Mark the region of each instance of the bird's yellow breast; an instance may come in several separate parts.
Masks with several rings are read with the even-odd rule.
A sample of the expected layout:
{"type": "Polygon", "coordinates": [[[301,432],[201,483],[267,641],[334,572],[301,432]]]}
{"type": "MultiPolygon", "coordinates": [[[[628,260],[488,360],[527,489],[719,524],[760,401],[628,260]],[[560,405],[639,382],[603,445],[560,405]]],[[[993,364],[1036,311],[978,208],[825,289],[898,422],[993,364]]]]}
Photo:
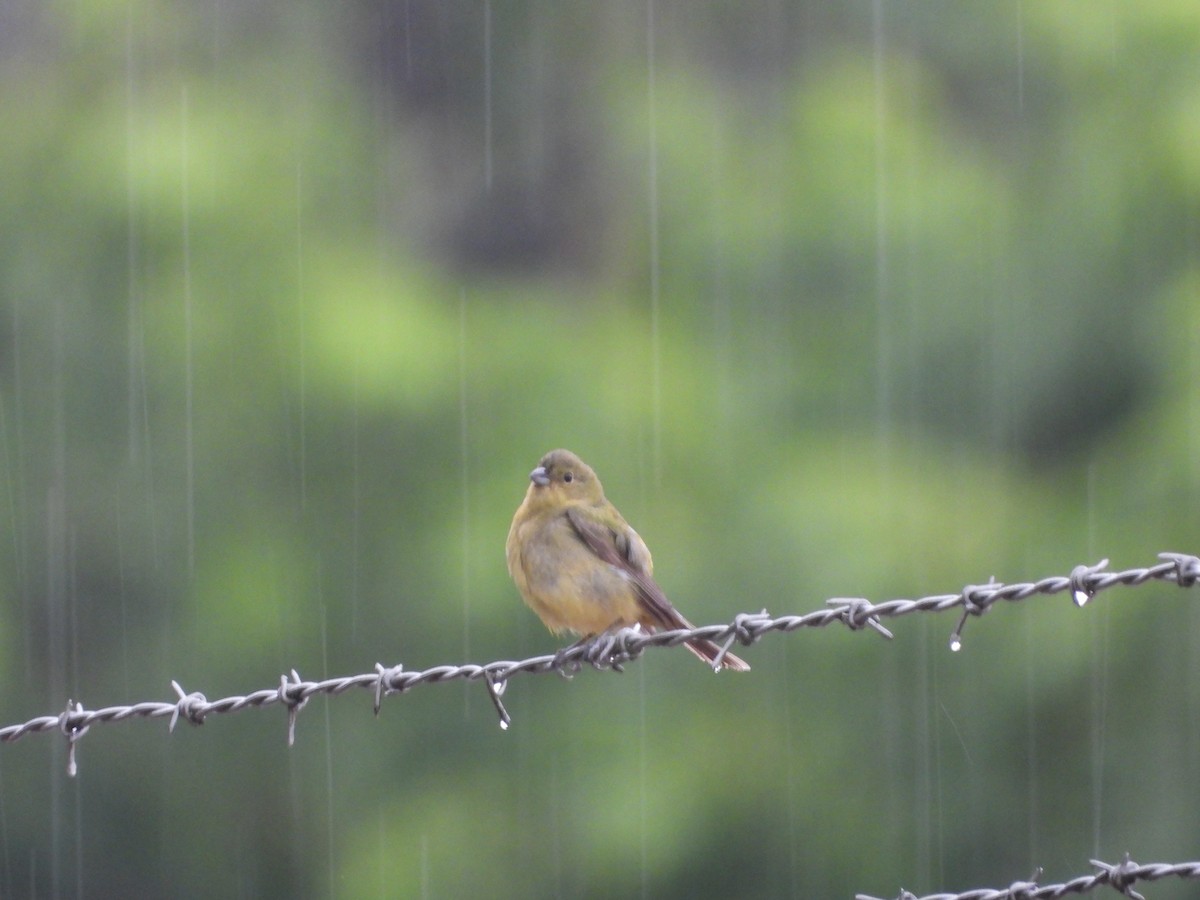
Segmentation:
{"type": "Polygon", "coordinates": [[[509,572],[526,602],[554,634],[569,631],[582,635],[598,634],[613,626],[635,624],[641,615],[634,587],[622,572],[598,559],[578,536],[563,514],[516,517],[509,534],[506,550],[509,572]]]}

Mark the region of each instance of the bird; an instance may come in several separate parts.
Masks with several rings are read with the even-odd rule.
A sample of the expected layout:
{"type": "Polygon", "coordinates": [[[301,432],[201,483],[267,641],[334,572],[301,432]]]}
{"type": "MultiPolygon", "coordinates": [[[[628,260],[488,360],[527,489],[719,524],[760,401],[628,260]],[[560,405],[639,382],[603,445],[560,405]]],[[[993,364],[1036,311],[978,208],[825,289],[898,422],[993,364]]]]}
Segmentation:
{"type": "MultiPolygon", "coordinates": [[[[523,599],[554,635],[570,632],[580,636],[579,643],[629,627],[641,627],[648,632],[694,628],[673,605],[653,578],[653,559],[644,541],[607,498],[594,470],[568,449],[556,449],[545,454],[530,474],[526,495],[514,515],[506,543],[507,568],[523,599]]],[[[698,638],[685,642],[689,650],[717,671],[722,667],[735,671],[749,671],[749,664],[709,640],[698,638]]]]}

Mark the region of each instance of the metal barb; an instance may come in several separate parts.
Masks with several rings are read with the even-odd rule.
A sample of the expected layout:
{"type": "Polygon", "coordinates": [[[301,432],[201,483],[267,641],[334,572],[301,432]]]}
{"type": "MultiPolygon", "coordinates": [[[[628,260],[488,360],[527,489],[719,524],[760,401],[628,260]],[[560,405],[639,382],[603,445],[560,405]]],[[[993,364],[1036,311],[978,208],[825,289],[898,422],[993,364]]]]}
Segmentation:
{"type": "Polygon", "coordinates": [[[383,698],[395,690],[390,686],[394,678],[403,672],[403,664],[388,668],[377,662],[375,666],[376,671],[374,705],[373,709],[375,717],[379,715],[383,698]]]}
{"type": "Polygon", "coordinates": [[[287,742],[289,747],[294,746],[295,728],[298,713],[308,703],[308,697],[301,692],[298,698],[292,696],[291,688],[298,688],[303,685],[297,670],[293,668],[290,674],[290,678],[286,675],[281,676],[281,681],[279,691],[279,701],[288,708],[288,725],[287,742]]]}
{"type": "Polygon", "coordinates": [[[1088,860],[1092,865],[1097,868],[1099,876],[1103,877],[1111,887],[1134,900],[1145,900],[1144,896],[1133,890],[1133,886],[1139,879],[1140,867],[1132,861],[1128,850],[1124,855],[1122,862],[1115,865],[1108,864],[1098,860],[1088,860]]]}
{"type": "Polygon", "coordinates": [[[715,673],[720,673],[723,667],[723,662],[730,648],[736,637],[736,633],[731,632],[727,639],[722,643],[717,652],[711,661],[710,666],[715,673]]]}
{"type": "Polygon", "coordinates": [[[736,640],[745,646],[749,646],[757,640],[772,621],[768,612],[765,608],[756,614],[740,613],[735,616],[731,625],[736,640]]]}
{"type": "Polygon", "coordinates": [[[501,698],[507,687],[507,681],[502,679],[496,679],[490,671],[484,670],[484,681],[490,698],[499,716],[501,730],[507,730],[512,720],[503,703],[501,698]]]}
{"type": "Polygon", "coordinates": [[[81,702],[75,702],[72,710],[73,701],[68,699],[64,712],[60,716],[60,727],[68,742],[67,773],[69,777],[75,777],[78,771],[75,752],[76,744],[89,730],[90,724],[76,725],[71,722],[72,716],[83,715],[85,711],[81,702]]]}
{"type": "Polygon", "coordinates": [[[1200,577],[1200,557],[1179,553],[1166,552],[1158,554],[1158,558],[1175,564],[1175,581],[1179,587],[1191,587],[1195,585],[1200,577]]]}
{"type": "Polygon", "coordinates": [[[171,684],[178,697],[169,725],[169,732],[173,732],[178,720],[181,715],[192,724],[198,726],[204,724],[204,719],[209,710],[207,700],[203,693],[195,692],[186,694],[177,681],[172,680],[171,684]]]}
{"type": "Polygon", "coordinates": [[[1077,606],[1082,607],[1096,594],[1095,577],[1110,564],[1107,558],[1093,566],[1081,565],[1074,567],[1068,579],[1069,586],[1073,600],[1077,606]]]}
{"type": "Polygon", "coordinates": [[[961,636],[970,612],[968,610],[963,613],[952,633],[949,643],[949,647],[952,652],[958,652],[962,646],[962,640],[961,636]]]}
{"type": "Polygon", "coordinates": [[[837,610],[839,619],[851,629],[855,631],[860,630],[864,627],[869,627],[891,641],[894,637],[893,633],[883,626],[874,610],[874,606],[865,598],[832,598],[826,601],[827,605],[837,610]]]}
{"type": "Polygon", "coordinates": [[[965,613],[970,615],[981,616],[988,608],[995,598],[1001,585],[996,584],[995,576],[991,576],[986,584],[980,585],[973,584],[965,585],[960,593],[965,613]]]}
{"type": "Polygon", "coordinates": [[[1037,867],[1027,881],[1016,881],[1008,887],[1008,894],[1009,900],[1031,900],[1035,897],[1038,890],[1038,882],[1041,878],[1044,871],[1042,867],[1037,867]]]}
{"type": "Polygon", "coordinates": [[[952,652],[958,652],[962,646],[962,633],[968,618],[972,616],[981,616],[989,607],[1003,586],[996,583],[995,577],[991,576],[988,583],[984,585],[965,585],[960,593],[964,611],[951,636],[949,646],[952,652]],[[984,594],[982,598],[977,599],[976,594],[984,594]]]}

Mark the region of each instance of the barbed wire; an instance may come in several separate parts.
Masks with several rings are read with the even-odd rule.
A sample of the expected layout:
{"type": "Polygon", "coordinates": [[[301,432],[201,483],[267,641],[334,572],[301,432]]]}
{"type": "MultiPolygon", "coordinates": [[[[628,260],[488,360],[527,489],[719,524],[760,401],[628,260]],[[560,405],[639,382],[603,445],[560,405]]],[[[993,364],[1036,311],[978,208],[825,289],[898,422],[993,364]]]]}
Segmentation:
{"type": "Polygon", "coordinates": [[[1193,587],[1200,578],[1200,557],[1178,553],[1159,553],[1159,564],[1107,573],[1108,559],[1091,566],[1077,565],[1068,576],[1051,576],[1035,582],[970,584],[955,593],[873,603],[863,598],[831,598],[824,608],[806,614],[772,617],[766,612],[737,614],[731,623],[649,633],[627,628],[568,646],[554,654],[513,661],[500,660],[484,664],[439,665],[420,671],[405,671],[402,665],[386,667],[377,662],[374,672],[315,681],[303,681],[295,669],[281,677],[279,686],[209,702],[203,693],[185,691],[177,681],[170,682],[177,696],[174,702],[150,701],[91,710],[70,699],[63,712],[0,728],[0,742],[11,742],[33,733],[60,732],[68,742],[67,773],[73,777],[77,772],[75,747],[94,725],[138,718],[168,718],[171,732],[181,719],[199,726],[211,715],[281,704],[288,712],[287,745],[294,744],[297,716],[314,694],[339,695],[353,688],[367,688],[374,692],[374,712],[378,716],[385,696],[408,691],[419,685],[461,680],[484,682],[503,729],[512,721],[501,699],[508,682],[514,675],[557,672],[569,678],[587,664],[597,669],[622,671],[624,664],[637,658],[649,647],[672,647],[697,638],[709,639],[722,647],[712,665],[719,672],[722,659],[735,641],[749,647],[767,634],[842,623],[853,630],[869,628],[890,639],[892,635],[880,620],[921,612],[938,612],[961,607],[964,611],[949,640],[952,651],[961,649],[963,629],[968,618],[981,616],[998,601],[1018,602],[1035,595],[1051,595],[1068,591],[1077,606],[1084,606],[1095,594],[1115,586],[1135,586],[1151,580],[1173,582],[1182,587],[1193,587]]]}
{"type": "MultiPolygon", "coordinates": [[[[1077,877],[1067,882],[1038,886],[1037,881],[1043,873],[1039,868],[1028,881],[1018,881],[1003,889],[975,889],[960,893],[937,893],[920,897],[902,889],[896,900],[1041,900],[1045,898],[1060,898],[1070,894],[1084,894],[1103,886],[1109,886],[1133,900],[1146,900],[1132,887],[1139,882],[1148,882],[1170,877],[1189,879],[1200,878],[1200,862],[1138,864],[1126,853],[1123,861],[1115,865],[1093,859],[1088,862],[1097,869],[1093,874],[1077,877]]],[[[854,900],[884,900],[867,894],[857,894],[854,900]]]]}

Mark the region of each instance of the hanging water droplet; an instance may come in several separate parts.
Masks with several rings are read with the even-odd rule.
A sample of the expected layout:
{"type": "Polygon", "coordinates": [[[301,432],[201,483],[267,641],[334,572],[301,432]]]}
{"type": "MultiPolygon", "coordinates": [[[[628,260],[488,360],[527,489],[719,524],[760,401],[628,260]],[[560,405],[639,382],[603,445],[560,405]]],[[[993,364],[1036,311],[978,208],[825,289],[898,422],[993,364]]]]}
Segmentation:
{"type": "Polygon", "coordinates": [[[1083,589],[1078,589],[1073,592],[1074,603],[1079,607],[1083,607],[1091,598],[1091,594],[1083,589]]]}
{"type": "Polygon", "coordinates": [[[959,652],[962,646],[962,642],[958,634],[954,634],[949,643],[949,647],[952,652],[959,652]]]}

